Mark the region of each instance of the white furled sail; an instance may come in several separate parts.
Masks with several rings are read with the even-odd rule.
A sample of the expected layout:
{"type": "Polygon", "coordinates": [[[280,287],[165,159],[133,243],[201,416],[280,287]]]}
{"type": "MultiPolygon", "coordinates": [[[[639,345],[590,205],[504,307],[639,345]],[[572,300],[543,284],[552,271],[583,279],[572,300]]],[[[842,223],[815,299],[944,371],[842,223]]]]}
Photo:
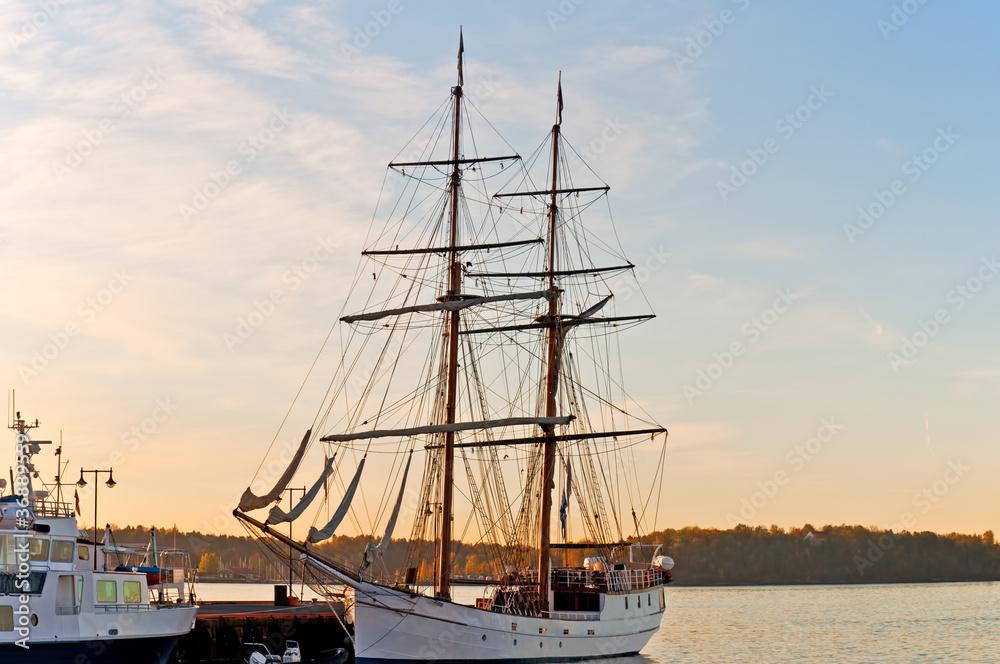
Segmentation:
{"type": "Polygon", "coordinates": [[[555,416],[553,417],[518,417],[493,420],[436,425],[387,430],[378,430],[345,434],[339,434],[324,436],[321,440],[325,442],[345,442],[355,440],[395,436],[413,436],[431,433],[444,433],[480,429],[486,429],[520,425],[528,425],[551,426],[569,424],[575,416],[555,416]]]}
{"type": "Polygon", "coordinates": [[[395,315],[401,315],[406,313],[444,311],[455,311],[478,305],[522,300],[539,299],[550,300],[558,296],[558,291],[546,290],[541,291],[478,297],[470,297],[465,299],[447,300],[429,304],[411,306],[389,310],[351,315],[340,318],[343,322],[350,323],[361,321],[371,321],[395,315]]]}
{"type": "Polygon", "coordinates": [[[282,523],[291,522],[298,518],[309,506],[315,498],[319,491],[324,485],[331,471],[335,456],[328,459],[327,463],[320,476],[295,507],[286,514],[282,509],[276,505],[272,508],[265,523],[269,525],[274,525],[282,523]]]}
{"type": "Polygon", "coordinates": [[[305,434],[294,456],[285,471],[271,490],[263,496],[256,496],[248,487],[242,495],[238,509],[243,513],[262,508],[276,501],[282,494],[297,470],[307,448],[311,433],[311,428],[305,434]]]}
{"type": "Polygon", "coordinates": [[[380,542],[376,545],[370,542],[367,545],[361,569],[365,569],[369,566],[376,560],[383,555],[389,544],[399,513],[405,489],[407,476],[412,458],[412,451],[404,469],[400,489],[392,512],[384,534],[380,542]]]}
{"type": "Polygon", "coordinates": [[[366,458],[362,458],[355,475],[350,484],[341,502],[333,516],[323,529],[318,530],[311,526],[306,542],[313,544],[323,541],[331,537],[346,515],[350,507],[364,468],[366,458]]]}

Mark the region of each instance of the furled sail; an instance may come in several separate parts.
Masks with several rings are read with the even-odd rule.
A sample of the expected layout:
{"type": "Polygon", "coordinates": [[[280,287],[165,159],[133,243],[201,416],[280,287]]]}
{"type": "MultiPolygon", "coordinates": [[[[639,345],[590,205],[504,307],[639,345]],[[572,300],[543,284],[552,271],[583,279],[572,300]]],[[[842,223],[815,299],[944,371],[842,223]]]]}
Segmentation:
{"type": "Polygon", "coordinates": [[[327,539],[332,536],[346,515],[349,509],[360,480],[365,463],[365,458],[362,458],[355,475],[347,489],[343,498],[334,515],[322,530],[318,530],[311,526],[306,542],[314,544],[327,539]]]}
{"type": "Polygon", "coordinates": [[[413,436],[431,433],[441,433],[480,429],[486,429],[520,425],[536,425],[545,426],[566,425],[573,420],[575,416],[558,416],[554,417],[521,417],[482,421],[435,425],[389,430],[377,430],[344,434],[327,435],[320,439],[324,442],[345,442],[355,440],[395,436],[413,436]]]}
{"type": "Polygon", "coordinates": [[[269,525],[274,525],[282,523],[291,522],[298,518],[309,506],[324,485],[331,471],[335,456],[328,459],[326,464],[320,476],[295,507],[286,514],[282,509],[276,505],[272,508],[265,523],[269,525]]]}
{"type": "Polygon", "coordinates": [[[399,493],[384,534],[380,542],[376,545],[370,542],[367,545],[362,565],[362,569],[366,568],[383,555],[389,544],[398,516],[405,489],[408,472],[412,458],[412,452],[407,461],[403,474],[399,493]]]}
{"type": "Polygon", "coordinates": [[[305,453],[311,434],[311,428],[305,434],[294,456],[285,471],[271,490],[263,496],[256,496],[248,486],[242,496],[238,508],[242,513],[262,508],[274,502],[283,492],[294,475],[305,453]]]}
{"type": "Polygon", "coordinates": [[[358,314],[342,317],[341,321],[349,323],[360,321],[371,321],[390,316],[416,312],[451,311],[464,309],[473,306],[497,302],[533,299],[541,299],[550,300],[556,298],[560,290],[545,290],[535,292],[498,295],[494,296],[468,297],[464,299],[446,300],[428,304],[405,307],[389,310],[358,314]]]}

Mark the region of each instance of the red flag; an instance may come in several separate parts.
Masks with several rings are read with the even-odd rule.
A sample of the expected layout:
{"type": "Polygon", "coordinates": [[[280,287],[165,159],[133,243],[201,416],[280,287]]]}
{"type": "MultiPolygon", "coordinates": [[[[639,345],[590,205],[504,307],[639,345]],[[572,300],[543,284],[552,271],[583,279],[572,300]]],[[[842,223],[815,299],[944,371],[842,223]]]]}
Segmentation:
{"type": "Polygon", "coordinates": [[[77,516],[81,515],[80,501],[79,498],[78,493],[75,489],[74,493],[75,503],[75,508],[77,516]]]}

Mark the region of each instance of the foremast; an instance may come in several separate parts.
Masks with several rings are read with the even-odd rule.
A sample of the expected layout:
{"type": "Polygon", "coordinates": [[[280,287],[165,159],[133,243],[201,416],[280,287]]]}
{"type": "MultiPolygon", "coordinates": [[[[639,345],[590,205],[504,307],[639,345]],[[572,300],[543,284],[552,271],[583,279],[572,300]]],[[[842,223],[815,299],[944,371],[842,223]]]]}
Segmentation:
{"type": "MultiPolygon", "coordinates": [[[[558,386],[564,334],[560,321],[560,303],[559,290],[556,284],[557,224],[559,213],[557,194],[559,187],[559,136],[563,103],[560,74],[557,95],[557,117],[552,129],[551,195],[548,210],[548,287],[553,296],[548,300],[548,330],[545,391],[545,417],[555,417],[557,409],[558,386]]],[[[538,574],[540,606],[542,611],[548,611],[548,593],[550,585],[550,551],[552,496],[557,446],[554,425],[544,425],[542,485],[539,530],[539,555],[538,574]]]]}
{"type": "MultiPolygon", "coordinates": [[[[458,216],[461,175],[460,163],[461,109],[463,82],[463,63],[464,44],[461,30],[458,57],[458,83],[453,89],[453,108],[452,171],[449,184],[450,191],[448,282],[447,292],[441,297],[445,301],[452,301],[460,299],[462,275],[458,254],[458,216]]],[[[442,510],[436,584],[436,595],[443,598],[450,598],[451,552],[451,541],[454,486],[454,453],[455,431],[445,431],[442,486],[442,510]]],[[[447,378],[445,412],[445,424],[456,424],[459,335],[461,316],[460,308],[448,313],[447,348],[447,378]]]]}

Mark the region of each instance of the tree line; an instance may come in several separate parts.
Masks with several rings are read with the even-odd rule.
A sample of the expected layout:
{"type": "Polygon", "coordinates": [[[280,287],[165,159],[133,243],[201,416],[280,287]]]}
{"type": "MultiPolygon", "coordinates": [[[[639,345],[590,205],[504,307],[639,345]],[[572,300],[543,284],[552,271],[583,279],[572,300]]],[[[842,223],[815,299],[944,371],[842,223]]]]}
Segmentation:
{"type": "MultiPolygon", "coordinates": [[[[1000,580],[1000,549],[991,530],[981,534],[902,532],[848,525],[815,527],[806,525],[789,529],[740,525],[727,530],[692,527],[657,531],[641,539],[644,543],[663,544],[660,552],[675,559],[674,583],[686,586],[714,585],[825,584],[1000,580]]],[[[204,559],[213,561],[209,573],[225,568],[249,567],[261,578],[283,579],[287,571],[281,560],[254,538],[179,531],[175,528],[157,529],[157,546],[185,549],[196,567],[204,559]]],[[[488,577],[498,573],[490,565],[495,546],[455,543],[453,569],[455,574],[488,577]]],[[[316,548],[324,555],[359,565],[370,537],[336,536],[316,548]]],[[[382,558],[370,571],[390,581],[403,566],[409,545],[405,539],[393,540],[382,558]]],[[[113,527],[115,542],[145,545],[151,539],[149,527],[113,527]]],[[[590,552],[573,550],[557,553],[567,557],[555,563],[579,567],[590,552]]],[[[418,578],[429,578],[433,572],[425,566],[418,571],[418,578]]]]}

